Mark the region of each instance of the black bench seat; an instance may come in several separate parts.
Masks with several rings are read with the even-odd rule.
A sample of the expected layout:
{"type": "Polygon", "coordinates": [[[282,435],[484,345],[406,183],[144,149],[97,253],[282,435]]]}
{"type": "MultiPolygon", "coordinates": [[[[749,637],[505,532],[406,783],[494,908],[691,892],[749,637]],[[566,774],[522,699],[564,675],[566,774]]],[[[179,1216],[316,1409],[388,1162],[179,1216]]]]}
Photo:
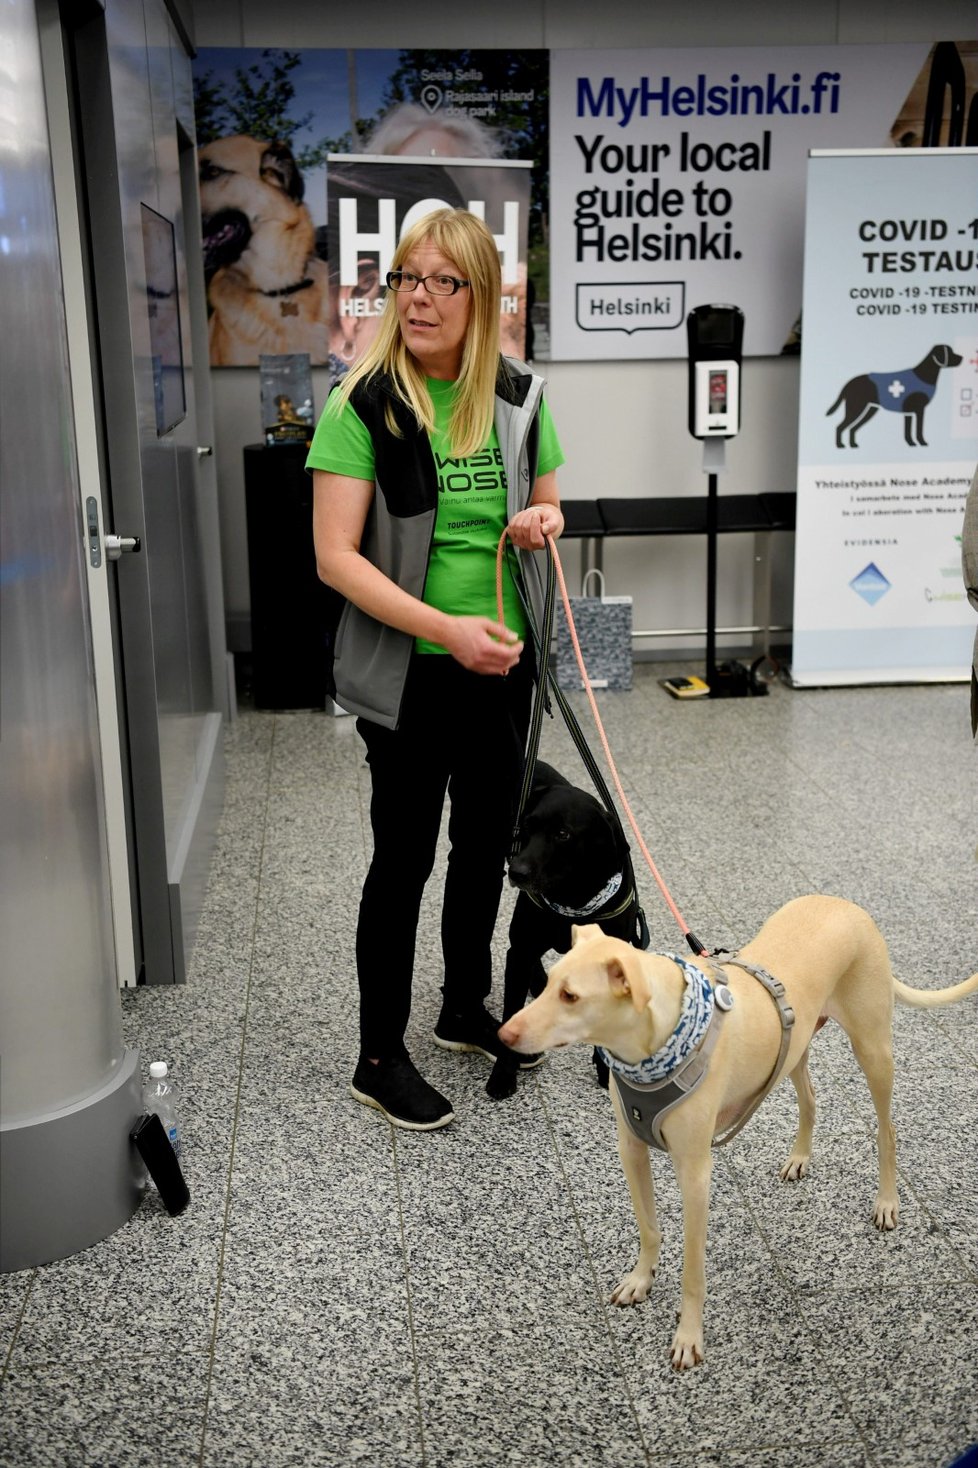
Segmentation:
{"type": "Polygon", "coordinates": [[[796,527],[796,494],[793,490],[783,492],[765,492],[759,496],[765,511],[769,518],[771,530],[787,530],[794,531],[796,527]]]}
{"type": "MultiPolygon", "coordinates": [[[[705,534],[707,530],[708,496],[684,496],[680,497],[619,498],[601,498],[595,502],[603,524],[604,536],[639,536],[685,534],[705,534]]],[[[760,495],[731,494],[717,496],[717,528],[720,533],[767,531],[773,527],[760,495]]]]}
{"type": "MultiPolygon", "coordinates": [[[[582,594],[588,571],[603,569],[603,549],[605,541],[613,537],[647,537],[708,534],[708,494],[684,496],[659,496],[561,501],[566,524],[562,538],[581,541],[582,594]]],[[[768,542],[772,531],[795,531],[796,494],[792,491],[716,495],[718,534],[751,533],[755,534],[754,579],[755,624],[765,632],[765,650],[770,631],[770,607],[771,575],[768,542]]],[[[586,584],[590,595],[600,593],[599,578],[586,584]]]]}
{"type": "Polygon", "coordinates": [[[564,518],[564,527],[562,538],[588,538],[604,534],[604,525],[596,500],[565,500],[560,503],[564,518]]]}

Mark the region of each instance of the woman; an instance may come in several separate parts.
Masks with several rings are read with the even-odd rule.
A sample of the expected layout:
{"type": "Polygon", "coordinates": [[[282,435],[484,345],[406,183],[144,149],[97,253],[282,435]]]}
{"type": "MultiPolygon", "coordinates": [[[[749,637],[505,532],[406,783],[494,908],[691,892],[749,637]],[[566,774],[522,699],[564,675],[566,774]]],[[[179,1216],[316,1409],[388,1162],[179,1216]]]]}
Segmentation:
{"type": "Polygon", "coordinates": [[[348,599],[337,637],[334,673],[339,703],[357,715],[372,780],[371,815],[374,849],[361,900],[357,934],[361,1049],[351,1093],[404,1128],[432,1130],[453,1120],[452,1105],[420,1076],[405,1048],[419,910],[425,883],[432,870],[446,791],[450,801],[450,850],[441,921],[445,997],[434,1037],[444,1048],[498,1054],[497,1023],[483,1007],[491,987],[491,941],[496,919],[527,734],[533,674],[532,642],[517,582],[537,619],[542,603],[542,569],[531,554],[563,530],[555,470],[564,459],[542,397],[543,380],[499,353],[500,269],[497,247],[486,225],[467,211],[442,209],[426,216],[404,235],[394,255],[379,331],[368,353],[332,392],[306,461],[314,473],[314,528],[319,575],[348,599]],[[506,556],[502,623],[496,618],[495,549],[505,527],[514,551],[506,556]]]}

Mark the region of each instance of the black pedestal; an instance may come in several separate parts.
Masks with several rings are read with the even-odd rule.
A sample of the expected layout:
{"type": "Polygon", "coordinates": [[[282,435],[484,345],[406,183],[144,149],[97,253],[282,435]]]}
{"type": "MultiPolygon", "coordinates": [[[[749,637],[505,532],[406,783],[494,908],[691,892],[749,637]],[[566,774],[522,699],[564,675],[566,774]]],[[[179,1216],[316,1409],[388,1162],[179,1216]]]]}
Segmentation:
{"type": "Polygon", "coordinates": [[[253,694],[257,709],[324,708],[327,700],[327,649],[344,600],[320,581],[316,569],[312,524],[313,477],[304,470],[307,449],[299,445],[250,445],[244,448],[245,485],[251,613],[253,694]]]}
{"type": "MultiPolygon", "coordinates": [[[[749,667],[738,661],[716,662],[717,546],[719,511],[717,474],[710,472],[708,477],[707,530],[708,541],[707,588],[707,631],[705,680],[708,684],[710,698],[728,698],[766,695],[769,691],[766,683],[759,674],[760,658],[749,667]]],[[[712,445],[711,449],[722,448],[722,440],[719,445],[712,445]]],[[[724,463],[722,453],[718,463],[724,463]]]]}

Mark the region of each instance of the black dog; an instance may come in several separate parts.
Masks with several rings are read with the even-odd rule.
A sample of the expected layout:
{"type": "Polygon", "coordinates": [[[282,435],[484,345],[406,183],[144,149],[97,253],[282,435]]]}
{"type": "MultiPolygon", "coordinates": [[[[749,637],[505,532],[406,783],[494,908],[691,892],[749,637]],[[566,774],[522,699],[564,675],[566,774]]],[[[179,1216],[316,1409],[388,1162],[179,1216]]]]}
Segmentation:
{"type": "Polygon", "coordinates": [[[934,347],[916,367],[898,372],[862,374],[848,381],[825,416],[830,416],[844,403],[844,417],[836,427],[837,448],[844,449],[843,434],[849,429],[849,447],[857,447],[855,434],[881,407],[904,414],[904,438],[909,447],[927,446],[923,436],[923,419],[925,410],[935,392],[938,377],[942,368],[959,366],[963,358],[945,343],[934,347]]]}
{"type": "MultiPolygon", "coordinates": [[[[629,850],[618,823],[594,796],[570,784],[555,768],[538,761],[520,827],[518,847],[509,864],[509,880],[519,891],[509,930],[509,945],[505,966],[503,1022],[543,990],[547,977],[540,958],[551,949],[562,954],[571,948],[573,923],[598,923],[605,932],[644,948],[649,939],[637,897],[629,850]]],[[[507,1051],[496,1061],[485,1090],[496,1100],[515,1093],[519,1068],[528,1068],[528,1057],[507,1051]]],[[[595,1051],[594,1060],[600,1085],[608,1087],[607,1067],[595,1051]]]]}

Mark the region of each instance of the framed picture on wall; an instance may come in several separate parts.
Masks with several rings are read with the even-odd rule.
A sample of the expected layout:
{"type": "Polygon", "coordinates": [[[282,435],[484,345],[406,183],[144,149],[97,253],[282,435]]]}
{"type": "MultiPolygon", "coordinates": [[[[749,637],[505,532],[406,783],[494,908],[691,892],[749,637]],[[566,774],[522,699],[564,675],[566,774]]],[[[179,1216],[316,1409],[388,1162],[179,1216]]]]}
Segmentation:
{"type": "Polygon", "coordinates": [[[186,417],[186,399],[181,329],[180,325],[175,235],[173,222],[145,204],[141,204],[141,211],[145,272],[145,285],[154,389],[157,435],[164,436],[186,417]]]}

